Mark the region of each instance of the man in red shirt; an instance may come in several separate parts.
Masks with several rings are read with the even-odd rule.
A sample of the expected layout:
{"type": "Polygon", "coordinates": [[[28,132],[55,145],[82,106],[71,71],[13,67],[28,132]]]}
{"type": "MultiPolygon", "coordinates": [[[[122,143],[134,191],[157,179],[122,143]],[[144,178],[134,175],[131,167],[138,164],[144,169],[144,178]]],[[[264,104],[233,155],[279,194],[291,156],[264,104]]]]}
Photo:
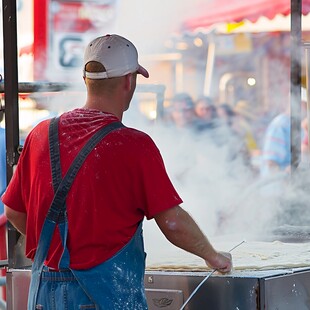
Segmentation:
{"type": "Polygon", "coordinates": [[[171,243],[204,259],[209,266],[224,273],[232,270],[231,254],[216,251],[188,213],[179,206],[182,202],[168,176],[160,153],[153,141],[146,133],[120,125],[123,114],[128,108],[136,87],[137,73],[147,78],[149,74],[138,62],[137,50],[131,42],[117,34],[95,38],[86,48],[84,59],[84,78],[87,90],[86,106],[62,114],[57,120],[45,120],[35,127],[28,135],[14,175],[2,199],[5,205],[5,212],[8,219],[26,238],[26,256],[34,261],[27,309],[37,309],[41,307],[55,310],[59,305],[68,304],[75,309],[86,306],[98,309],[147,309],[143,283],[144,279],[145,259],[141,226],[144,218],[153,219],[171,243]],[[59,194],[62,182],[71,164],[92,137],[111,125],[116,127],[90,149],[88,155],[72,180],[72,186],[63,200],[63,204],[55,202],[54,195],[59,194]]]}

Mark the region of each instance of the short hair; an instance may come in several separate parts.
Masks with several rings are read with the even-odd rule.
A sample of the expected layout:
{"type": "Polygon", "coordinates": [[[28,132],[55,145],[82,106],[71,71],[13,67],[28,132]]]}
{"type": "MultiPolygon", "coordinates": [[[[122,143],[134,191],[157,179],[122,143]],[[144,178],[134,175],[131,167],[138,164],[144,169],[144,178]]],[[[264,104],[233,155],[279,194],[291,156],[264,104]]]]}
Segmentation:
{"type": "Polygon", "coordinates": [[[88,62],[85,66],[85,67],[88,73],[89,72],[105,72],[106,70],[104,66],[100,63],[96,61],[92,61],[88,62]]]}
{"type": "Polygon", "coordinates": [[[181,103],[182,103],[188,108],[194,108],[194,102],[191,96],[187,93],[177,93],[172,99],[172,104],[176,106],[181,103]]]}
{"type": "Polygon", "coordinates": [[[198,98],[195,103],[196,105],[200,103],[205,103],[206,105],[213,106],[214,104],[214,102],[212,98],[208,96],[202,96],[198,97],[198,98]]]}

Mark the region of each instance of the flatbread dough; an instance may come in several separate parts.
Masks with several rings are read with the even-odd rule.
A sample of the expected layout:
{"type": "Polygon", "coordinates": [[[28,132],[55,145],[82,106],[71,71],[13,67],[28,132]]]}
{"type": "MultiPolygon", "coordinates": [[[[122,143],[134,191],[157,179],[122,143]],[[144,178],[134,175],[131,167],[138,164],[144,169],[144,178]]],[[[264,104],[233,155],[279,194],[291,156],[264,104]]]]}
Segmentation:
{"type": "MultiPolygon", "coordinates": [[[[278,241],[269,242],[249,241],[241,244],[236,248],[231,251],[233,259],[233,266],[234,270],[270,270],[291,268],[310,267],[310,243],[286,243],[278,241]]],[[[183,271],[211,271],[202,259],[184,251],[171,245],[171,247],[166,247],[164,252],[158,255],[148,255],[147,262],[147,270],[183,271]]],[[[228,251],[241,242],[219,242],[213,241],[212,243],[216,249],[228,251]]]]}

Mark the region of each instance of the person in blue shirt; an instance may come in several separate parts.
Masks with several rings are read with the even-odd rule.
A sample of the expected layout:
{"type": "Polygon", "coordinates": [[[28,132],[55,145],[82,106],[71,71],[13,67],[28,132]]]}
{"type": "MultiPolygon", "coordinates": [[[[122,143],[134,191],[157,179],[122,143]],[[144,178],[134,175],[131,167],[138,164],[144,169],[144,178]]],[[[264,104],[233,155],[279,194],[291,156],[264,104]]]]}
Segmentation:
{"type": "MultiPolygon", "coordinates": [[[[0,196],[2,195],[6,188],[6,152],[5,133],[5,129],[1,127],[0,128],[0,196]]],[[[0,199],[0,215],[4,213],[4,208],[3,204],[0,199]]],[[[0,123],[3,119],[4,114],[3,111],[0,111],[0,123]]]]}
{"type": "Polygon", "coordinates": [[[262,168],[261,172],[263,176],[269,175],[271,171],[289,171],[291,159],[291,153],[290,146],[291,148],[290,137],[290,115],[287,113],[283,113],[274,118],[268,127],[266,133],[263,149],[262,160],[262,168]]]}
{"type": "MultiPolygon", "coordinates": [[[[266,131],[262,153],[262,157],[261,176],[268,176],[273,173],[280,172],[290,172],[291,166],[291,142],[290,138],[291,132],[291,127],[290,106],[288,106],[285,112],[281,113],[272,120],[268,127],[266,131]]],[[[301,97],[302,119],[306,118],[305,117],[306,105],[307,101],[306,90],[302,87],[301,93],[301,97]]],[[[301,131],[302,139],[304,133],[301,131]]]]}

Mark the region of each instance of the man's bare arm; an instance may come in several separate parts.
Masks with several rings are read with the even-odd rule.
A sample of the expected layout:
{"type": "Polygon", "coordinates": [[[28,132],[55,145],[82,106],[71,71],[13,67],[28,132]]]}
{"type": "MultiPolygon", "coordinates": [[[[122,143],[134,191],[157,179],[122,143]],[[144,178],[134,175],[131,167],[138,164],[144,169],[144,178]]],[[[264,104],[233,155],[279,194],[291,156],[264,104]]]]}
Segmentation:
{"type": "Polygon", "coordinates": [[[169,241],[178,247],[183,249],[204,259],[209,266],[223,272],[229,272],[232,267],[231,257],[230,253],[218,252],[216,251],[193,219],[184,209],[177,205],[176,207],[169,209],[158,214],[154,217],[157,224],[163,233],[169,241]]]}
{"type": "Polygon", "coordinates": [[[5,214],[7,218],[11,223],[21,234],[26,235],[26,226],[27,214],[25,213],[20,212],[16,211],[5,205],[4,208],[5,214]]]}

